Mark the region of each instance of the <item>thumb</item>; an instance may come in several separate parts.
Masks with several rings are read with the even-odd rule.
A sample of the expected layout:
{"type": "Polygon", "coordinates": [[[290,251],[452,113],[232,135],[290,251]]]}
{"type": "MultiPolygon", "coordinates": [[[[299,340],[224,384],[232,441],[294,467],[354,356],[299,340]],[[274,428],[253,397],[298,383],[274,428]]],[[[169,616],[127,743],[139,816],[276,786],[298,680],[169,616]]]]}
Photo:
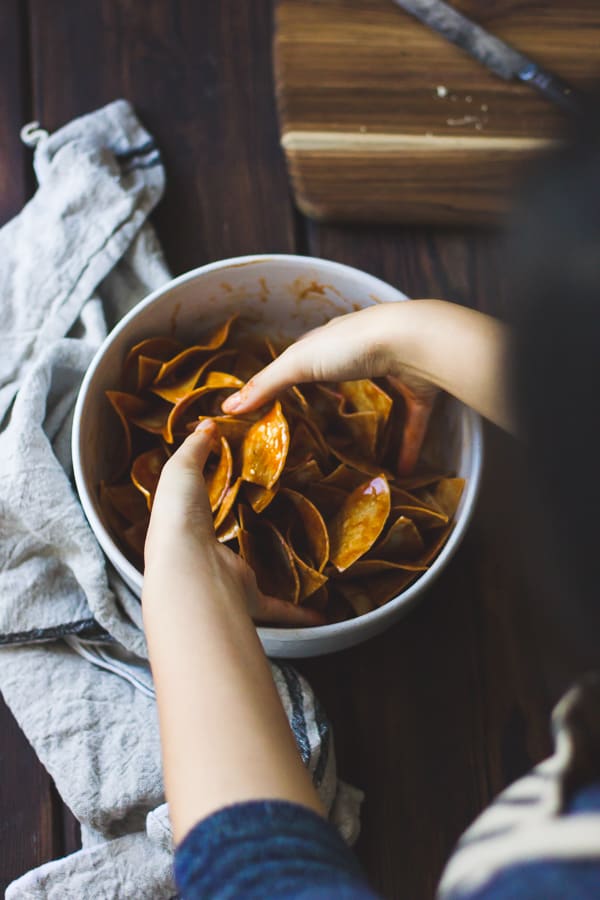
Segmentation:
{"type": "Polygon", "coordinates": [[[213,534],[212,516],[205,483],[202,473],[207,459],[213,447],[217,432],[215,424],[210,420],[203,420],[163,467],[153,503],[150,527],[158,520],[161,530],[181,527],[183,522],[206,529],[208,533],[213,534]]]}
{"type": "Polygon", "coordinates": [[[202,420],[191,434],[186,439],[169,461],[169,465],[174,463],[173,467],[181,470],[190,469],[197,475],[203,470],[207,459],[211,451],[214,447],[217,435],[217,428],[214,422],[208,418],[202,420]]]}

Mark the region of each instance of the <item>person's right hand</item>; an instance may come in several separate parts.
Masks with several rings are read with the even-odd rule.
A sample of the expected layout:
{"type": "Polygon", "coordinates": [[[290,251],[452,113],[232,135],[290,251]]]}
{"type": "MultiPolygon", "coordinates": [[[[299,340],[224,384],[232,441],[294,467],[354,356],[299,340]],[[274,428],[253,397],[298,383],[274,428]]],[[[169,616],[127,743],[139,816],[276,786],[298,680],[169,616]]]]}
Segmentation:
{"type": "Polygon", "coordinates": [[[330,320],[327,324],[308,332],[250,380],[239,392],[229,397],[223,404],[223,412],[241,414],[258,408],[292,385],[316,381],[337,381],[388,376],[394,385],[402,394],[406,403],[406,417],[403,440],[398,461],[398,473],[403,476],[411,472],[417,461],[433,405],[438,389],[422,377],[399,357],[391,335],[397,332],[399,314],[413,303],[382,303],[330,320]]]}

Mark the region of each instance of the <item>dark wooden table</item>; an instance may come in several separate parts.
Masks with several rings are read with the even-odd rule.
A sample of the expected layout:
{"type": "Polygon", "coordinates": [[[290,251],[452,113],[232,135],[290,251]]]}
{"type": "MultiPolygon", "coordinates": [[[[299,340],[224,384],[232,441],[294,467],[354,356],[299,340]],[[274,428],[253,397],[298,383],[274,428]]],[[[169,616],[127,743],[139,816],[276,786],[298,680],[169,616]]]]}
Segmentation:
{"type": "MultiPolygon", "coordinates": [[[[448,298],[501,316],[506,308],[498,237],[477,231],[389,227],[316,226],[295,213],[278,142],[270,59],[272,9],[269,0],[89,0],[85,4],[72,0],[2,0],[0,18],[0,220],[7,221],[34,192],[30,153],[19,141],[20,126],[34,118],[51,131],[71,119],[121,96],[130,99],[164,151],[168,188],[154,220],[175,274],[218,258],[265,251],[309,253],[353,264],[396,284],[410,295],[448,298]]],[[[577,665],[559,658],[549,637],[542,635],[527,561],[512,525],[520,510],[510,491],[517,447],[490,427],[487,435],[486,472],[477,514],[464,543],[444,575],[415,610],[385,635],[351,651],[301,663],[334,721],[340,775],[366,791],[362,833],[356,849],[373,882],[386,897],[432,898],[439,873],[462,829],[501,788],[549,752],[548,710],[577,665]]],[[[0,887],[32,867],[78,847],[78,828],[5,706],[0,711],[0,887]]]]}

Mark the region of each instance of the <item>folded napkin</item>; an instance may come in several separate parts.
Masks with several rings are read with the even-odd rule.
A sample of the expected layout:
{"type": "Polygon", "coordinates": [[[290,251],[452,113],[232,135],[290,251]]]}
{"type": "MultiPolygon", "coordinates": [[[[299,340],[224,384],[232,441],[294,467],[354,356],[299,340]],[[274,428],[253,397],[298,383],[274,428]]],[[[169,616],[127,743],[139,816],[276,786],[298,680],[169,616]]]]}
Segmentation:
{"type": "MultiPolygon", "coordinates": [[[[34,870],[11,884],[6,898],[167,898],[173,896],[171,833],[164,799],[155,703],[138,600],[107,564],[84,517],[72,481],[70,441],[73,407],[82,376],[108,329],[139,300],[171,277],[148,217],[164,190],[164,172],[158,149],[126,101],[118,101],[49,135],[39,128],[27,129],[24,137],[36,145],[34,165],[40,188],[20,214],[0,230],[0,422],[0,690],[64,799],[81,823],[83,850],[34,870]]],[[[304,760],[334,821],[350,842],[356,838],[361,793],[337,781],[331,729],[307,683],[288,665],[272,664],[274,678],[304,760]]]]}

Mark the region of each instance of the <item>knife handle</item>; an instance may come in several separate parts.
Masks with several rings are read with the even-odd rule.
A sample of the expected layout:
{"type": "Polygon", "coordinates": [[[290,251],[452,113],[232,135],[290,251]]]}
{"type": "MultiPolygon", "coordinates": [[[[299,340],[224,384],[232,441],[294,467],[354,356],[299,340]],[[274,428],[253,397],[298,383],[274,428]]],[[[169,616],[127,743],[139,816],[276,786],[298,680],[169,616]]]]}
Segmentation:
{"type": "Polygon", "coordinates": [[[534,87],[548,99],[574,115],[581,115],[584,107],[584,99],[581,93],[553,74],[535,65],[531,65],[522,70],[518,76],[521,81],[534,87]]]}

